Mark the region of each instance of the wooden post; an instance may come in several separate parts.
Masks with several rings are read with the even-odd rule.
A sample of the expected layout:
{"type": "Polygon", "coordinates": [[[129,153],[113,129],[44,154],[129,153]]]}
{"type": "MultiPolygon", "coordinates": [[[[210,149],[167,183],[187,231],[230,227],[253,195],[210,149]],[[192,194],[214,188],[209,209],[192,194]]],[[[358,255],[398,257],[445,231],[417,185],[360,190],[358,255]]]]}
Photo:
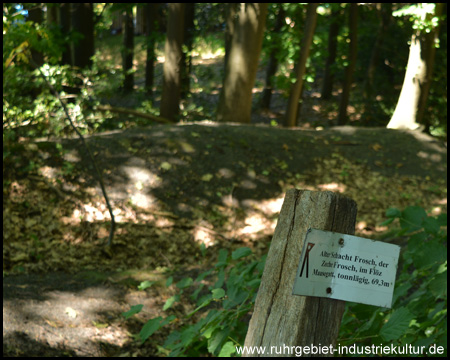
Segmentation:
{"type": "MultiPolygon", "coordinates": [[[[245,341],[245,346],[261,346],[266,348],[265,356],[270,356],[270,347],[275,346],[283,352],[271,356],[295,356],[295,353],[288,354],[283,347],[320,345],[324,346],[335,345],[345,305],[344,301],[325,298],[291,295],[306,233],[309,228],[336,232],[354,235],[357,207],[353,200],[331,192],[317,192],[293,189],[287,191],[272,241],[248,330],[245,341]]],[[[259,356],[246,353],[242,356],[259,356]]],[[[329,354],[321,356],[334,356],[329,354]]]]}

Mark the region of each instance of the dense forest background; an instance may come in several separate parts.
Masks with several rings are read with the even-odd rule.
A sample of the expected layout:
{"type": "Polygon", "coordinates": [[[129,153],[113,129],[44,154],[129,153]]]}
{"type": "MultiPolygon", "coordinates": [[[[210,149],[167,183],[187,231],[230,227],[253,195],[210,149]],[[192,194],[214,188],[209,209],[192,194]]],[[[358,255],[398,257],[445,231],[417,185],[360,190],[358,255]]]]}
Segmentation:
{"type": "Polygon", "coordinates": [[[348,303],[342,324],[339,343],[446,345],[446,331],[447,57],[447,5],[442,3],[264,3],[60,3],[4,3],[3,8],[3,195],[4,355],[140,355],[232,355],[244,339],[274,228],[287,188],[340,192],[358,203],[356,234],[402,245],[393,310],[348,303]]]}
{"type": "MultiPolygon", "coordinates": [[[[4,83],[8,84],[5,113],[10,128],[33,129],[43,134],[59,132],[66,122],[43,118],[42,102],[52,102],[44,96],[50,92],[38,76],[30,82],[29,72],[37,66],[47,65],[46,75],[51,78],[55,89],[71,97],[71,103],[79,104],[85,119],[78,127],[101,130],[112,126],[111,115],[97,114],[105,109],[100,104],[121,105],[159,116],[170,121],[215,119],[219,121],[258,122],[257,112],[269,111],[274,125],[318,127],[350,124],[356,126],[388,126],[392,128],[421,128],[438,136],[446,135],[446,4],[381,4],[375,3],[362,5],[340,4],[270,4],[265,5],[191,4],[177,6],[164,4],[91,4],[69,5],[11,4],[4,7],[4,83]],[[316,101],[303,110],[303,102],[316,101]],[[220,101],[211,97],[220,92],[220,101]]],[[[51,110],[62,116],[60,106],[55,102],[51,110]]]]}

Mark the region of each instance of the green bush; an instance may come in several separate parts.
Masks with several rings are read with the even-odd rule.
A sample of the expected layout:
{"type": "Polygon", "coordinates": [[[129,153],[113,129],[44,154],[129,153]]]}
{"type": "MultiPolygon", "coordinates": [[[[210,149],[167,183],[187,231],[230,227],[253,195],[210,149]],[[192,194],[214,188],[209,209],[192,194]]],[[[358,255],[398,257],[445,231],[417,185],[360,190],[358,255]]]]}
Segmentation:
{"type": "Polygon", "coordinates": [[[401,229],[395,234],[397,238],[402,237],[407,241],[406,246],[402,248],[399,271],[394,292],[392,309],[376,308],[360,304],[348,304],[345,312],[338,342],[342,345],[350,345],[355,344],[359,346],[370,345],[392,344],[398,346],[410,345],[427,347],[433,344],[446,348],[447,340],[447,236],[446,232],[447,220],[446,213],[436,217],[428,216],[422,207],[413,206],[402,211],[392,208],[386,211],[388,219],[384,224],[389,224],[398,218],[401,229]]]}
{"type": "MultiPolygon", "coordinates": [[[[408,243],[402,250],[392,309],[378,308],[362,304],[348,303],[341,327],[338,345],[378,345],[385,344],[423,346],[434,344],[446,347],[447,329],[446,321],[447,313],[447,282],[446,215],[435,217],[428,216],[422,207],[409,207],[402,211],[391,208],[386,213],[388,220],[384,222],[385,226],[398,218],[401,229],[395,233],[395,238],[404,238],[408,243]]],[[[171,332],[160,350],[171,356],[197,356],[209,353],[215,356],[229,356],[235,354],[235,346],[243,345],[248,326],[248,314],[253,308],[265,263],[265,255],[261,260],[257,260],[248,247],[236,249],[230,256],[226,249],[220,250],[217,264],[214,268],[200,274],[195,280],[189,277],[184,278],[177,282],[178,293],[166,301],[163,310],[167,311],[176,303],[181,301],[183,293],[189,288],[192,300],[196,302],[196,309],[184,317],[187,324],[180,330],[171,332]],[[189,322],[195,313],[197,321],[189,322]]],[[[144,326],[138,336],[143,343],[158,330],[176,320],[175,315],[150,319],[144,326]]],[[[141,310],[143,305],[136,305],[123,315],[128,318],[141,310]]],[[[143,289],[153,284],[145,281],[139,288],[143,289]]],[[[173,278],[169,277],[166,286],[172,285],[173,278]]]]}
{"type": "MultiPolygon", "coordinates": [[[[180,301],[182,295],[186,290],[190,289],[192,293],[189,297],[195,302],[197,307],[190,313],[185,316],[185,322],[198,313],[203,313],[195,323],[191,323],[178,331],[173,331],[167,338],[163,346],[171,356],[197,356],[208,353],[217,356],[229,356],[235,352],[235,345],[243,345],[248,326],[248,312],[253,309],[254,303],[264,267],[266,256],[258,260],[249,248],[243,247],[232,252],[231,257],[226,249],[219,250],[218,260],[213,269],[199,274],[195,280],[189,277],[184,278],[177,282],[178,293],[167,300],[163,308],[167,312],[175,303],[180,301]]],[[[144,326],[138,336],[143,343],[157,330],[169,324],[177,318],[173,314],[164,318],[160,317],[150,319],[144,326]]],[[[136,305],[123,315],[128,318],[141,310],[143,305],[136,305]]],[[[165,286],[171,286],[174,278],[170,277],[165,286]]],[[[146,284],[142,284],[141,288],[145,288],[146,284]]]]}

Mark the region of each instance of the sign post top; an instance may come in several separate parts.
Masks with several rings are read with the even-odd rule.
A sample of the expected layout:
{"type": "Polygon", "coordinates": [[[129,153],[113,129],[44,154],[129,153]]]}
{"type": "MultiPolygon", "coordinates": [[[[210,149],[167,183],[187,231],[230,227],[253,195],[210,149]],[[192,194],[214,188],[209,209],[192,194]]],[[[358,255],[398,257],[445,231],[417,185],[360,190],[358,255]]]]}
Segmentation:
{"type": "Polygon", "coordinates": [[[392,299],[400,250],[399,246],[378,241],[371,240],[355,236],[314,229],[309,229],[306,235],[293,289],[293,294],[298,295],[324,297],[390,308],[392,304],[392,299]]]}

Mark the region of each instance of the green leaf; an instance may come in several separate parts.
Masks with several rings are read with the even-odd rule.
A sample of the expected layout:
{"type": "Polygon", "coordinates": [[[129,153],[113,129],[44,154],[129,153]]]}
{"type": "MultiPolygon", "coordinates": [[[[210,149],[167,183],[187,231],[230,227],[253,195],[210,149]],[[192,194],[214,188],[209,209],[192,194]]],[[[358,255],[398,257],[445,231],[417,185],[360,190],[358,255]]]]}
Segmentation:
{"type": "Polygon", "coordinates": [[[143,327],[139,334],[140,340],[141,338],[142,343],[146,341],[151,335],[161,327],[160,325],[162,318],[163,317],[158,317],[156,318],[150,319],[143,327]]]}
{"type": "Polygon", "coordinates": [[[169,287],[173,282],[173,278],[171,275],[166,281],[166,287],[169,287]]]}
{"type": "Polygon", "coordinates": [[[163,310],[165,311],[171,307],[177,300],[178,302],[180,297],[179,295],[175,295],[167,299],[167,300],[164,305],[163,310]]]}
{"type": "Polygon", "coordinates": [[[437,216],[438,225],[439,224],[441,226],[447,226],[447,214],[444,213],[437,216]]]}
{"type": "Polygon", "coordinates": [[[222,249],[219,251],[218,260],[218,261],[215,266],[216,268],[221,267],[227,266],[228,264],[228,252],[226,249],[222,249]]]}
{"type": "Polygon", "coordinates": [[[203,301],[200,306],[197,307],[197,308],[187,315],[188,319],[190,317],[204,307],[210,304],[212,300],[212,299],[211,295],[208,295],[203,301]]]}
{"type": "Polygon", "coordinates": [[[401,211],[399,209],[395,208],[389,208],[386,212],[386,217],[391,218],[396,218],[401,216],[401,211]]]}
{"type": "Polygon", "coordinates": [[[433,294],[436,298],[441,297],[446,297],[447,295],[447,271],[444,272],[439,274],[435,276],[435,278],[428,284],[429,288],[433,294]]]}
{"type": "Polygon", "coordinates": [[[230,341],[228,341],[223,345],[221,350],[218,356],[221,357],[229,357],[233,354],[235,353],[236,349],[234,343],[230,341]]]}
{"type": "Polygon", "coordinates": [[[245,257],[251,254],[252,252],[250,248],[246,247],[241,247],[243,248],[239,248],[232,252],[232,259],[235,260],[245,257]]]}
{"type": "Polygon", "coordinates": [[[394,218],[390,218],[386,220],[381,223],[380,226],[384,226],[388,225],[394,221],[396,219],[394,218]]]}
{"type": "Polygon", "coordinates": [[[214,354],[217,349],[221,344],[227,338],[229,331],[225,329],[214,332],[212,336],[208,341],[208,350],[211,354],[215,355],[214,354]]]}
{"type": "Polygon", "coordinates": [[[391,316],[388,322],[384,324],[380,330],[380,334],[382,338],[386,341],[391,341],[395,339],[398,339],[404,335],[409,326],[410,321],[416,316],[407,309],[403,307],[394,311],[391,316]]]}
{"type": "Polygon", "coordinates": [[[212,298],[215,300],[219,299],[225,296],[225,290],[222,289],[222,288],[212,289],[212,298]]]}
{"type": "Polygon", "coordinates": [[[142,290],[146,290],[144,289],[151,287],[154,283],[155,285],[156,281],[150,281],[146,280],[146,281],[141,282],[139,286],[138,285],[138,289],[142,291],[142,290]]]}
{"type": "Polygon", "coordinates": [[[218,260],[220,262],[226,262],[227,260],[228,254],[228,250],[224,249],[220,249],[219,251],[218,260]]]}
{"type": "Polygon", "coordinates": [[[216,283],[214,284],[214,288],[218,288],[222,287],[225,281],[225,273],[224,269],[221,269],[218,274],[216,283]]]}
{"type": "Polygon", "coordinates": [[[405,209],[402,213],[400,220],[401,227],[404,229],[408,229],[409,232],[415,231],[420,229],[424,220],[427,216],[426,211],[421,207],[417,206],[413,206],[405,209]]]}
{"type": "Polygon", "coordinates": [[[160,327],[164,327],[165,326],[172,321],[176,319],[176,316],[175,315],[171,315],[166,318],[160,323],[160,327]]]}
{"type": "Polygon", "coordinates": [[[141,304],[137,305],[131,306],[131,309],[128,311],[121,314],[127,319],[134,315],[142,310],[143,306],[144,305],[141,304]]]}
{"type": "Polygon", "coordinates": [[[434,234],[438,234],[440,227],[438,220],[432,217],[428,217],[424,219],[423,224],[424,229],[427,233],[434,234]]]}
{"type": "Polygon", "coordinates": [[[175,285],[180,289],[183,289],[190,286],[193,282],[193,279],[189,277],[188,278],[184,278],[175,285]]]}
{"type": "Polygon", "coordinates": [[[417,251],[415,251],[412,255],[415,267],[419,269],[428,267],[432,265],[442,263],[446,258],[446,249],[443,245],[436,241],[430,241],[423,244],[421,248],[417,251]]]}

